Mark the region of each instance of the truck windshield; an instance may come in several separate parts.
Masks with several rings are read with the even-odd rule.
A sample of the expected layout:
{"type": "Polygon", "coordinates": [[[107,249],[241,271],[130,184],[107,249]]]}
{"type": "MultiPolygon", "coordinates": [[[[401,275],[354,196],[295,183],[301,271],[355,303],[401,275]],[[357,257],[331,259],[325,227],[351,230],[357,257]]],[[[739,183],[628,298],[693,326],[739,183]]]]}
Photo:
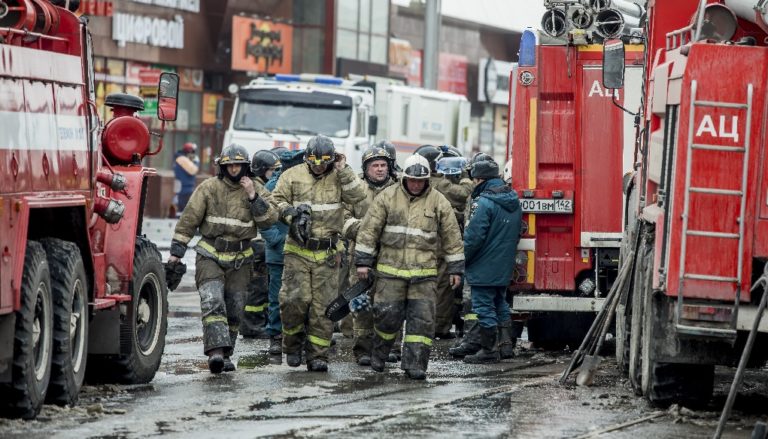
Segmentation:
{"type": "Polygon", "coordinates": [[[237,130],[261,131],[269,133],[281,133],[314,135],[320,134],[332,137],[349,137],[352,112],[351,99],[345,96],[330,95],[325,93],[308,93],[278,92],[274,90],[260,90],[241,95],[237,108],[233,127],[237,130]]]}

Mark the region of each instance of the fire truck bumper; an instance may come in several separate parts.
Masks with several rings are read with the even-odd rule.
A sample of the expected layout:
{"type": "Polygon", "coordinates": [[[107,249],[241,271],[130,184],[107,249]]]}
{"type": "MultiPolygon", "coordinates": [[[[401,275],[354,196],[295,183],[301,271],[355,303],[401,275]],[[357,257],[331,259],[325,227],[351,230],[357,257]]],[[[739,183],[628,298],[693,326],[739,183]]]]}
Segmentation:
{"type": "Polygon", "coordinates": [[[515,295],[513,298],[512,309],[516,312],[597,312],[602,308],[605,298],[583,297],[569,297],[542,295],[515,295]]]}
{"type": "MultiPolygon", "coordinates": [[[[751,330],[756,316],[757,306],[748,306],[740,305],[738,311],[737,326],[737,330],[749,331],[751,330]]],[[[768,333],[768,313],[764,313],[758,328],[759,332],[768,333]]]]}

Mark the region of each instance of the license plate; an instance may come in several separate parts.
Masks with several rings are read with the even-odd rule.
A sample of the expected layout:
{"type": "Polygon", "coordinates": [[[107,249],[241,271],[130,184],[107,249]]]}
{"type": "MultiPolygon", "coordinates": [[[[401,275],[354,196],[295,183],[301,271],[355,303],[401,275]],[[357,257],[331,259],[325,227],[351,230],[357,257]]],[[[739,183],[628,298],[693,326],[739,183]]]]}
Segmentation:
{"type": "Polygon", "coordinates": [[[532,213],[542,213],[565,214],[573,213],[573,200],[565,199],[521,199],[520,201],[523,212],[532,213]]]}

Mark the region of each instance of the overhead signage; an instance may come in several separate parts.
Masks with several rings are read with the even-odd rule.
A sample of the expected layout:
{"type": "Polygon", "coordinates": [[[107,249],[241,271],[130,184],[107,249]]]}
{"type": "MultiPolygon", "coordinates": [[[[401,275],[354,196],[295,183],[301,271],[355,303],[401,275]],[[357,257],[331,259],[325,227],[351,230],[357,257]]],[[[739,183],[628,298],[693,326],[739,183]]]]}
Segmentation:
{"type": "Polygon", "coordinates": [[[180,10],[188,11],[198,13],[200,10],[200,0],[133,0],[134,2],[139,3],[163,7],[180,10]]]}
{"type": "Polygon", "coordinates": [[[238,16],[234,16],[232,28],[232,69],[237,70],[271,74],[276,73],[291,73],[292,39],[292,26],[287,24],[238,16]]]}
{"type": "Polygon", "coordinates": [[[167,20],[162,18],[115,12],[112,21],[112,38],[117,42],[119,47],[125,47],[125,43],[134,43],[160,47],[184,49],[184,21],[182,15],[175,15],[173,20],[167,20]]]}
{"type": "Polygon", "coordinates": [[[501,105],[509,105],[509,83],[510,75],[514,67],[514,63],[484,58],[480,60],[478,77],[478,101],[491,103],[501,105]]]}

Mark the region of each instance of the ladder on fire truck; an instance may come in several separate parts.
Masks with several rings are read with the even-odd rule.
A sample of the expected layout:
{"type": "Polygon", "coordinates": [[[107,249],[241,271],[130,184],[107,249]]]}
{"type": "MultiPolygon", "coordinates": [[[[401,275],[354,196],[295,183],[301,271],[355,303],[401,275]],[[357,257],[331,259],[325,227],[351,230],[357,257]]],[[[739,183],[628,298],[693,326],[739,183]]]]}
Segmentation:
{"type": "Polygon", "coordinates": [[[691,82],[691,105],[689,117],[689,124],[684,195],[684,209],[682,219],[682,229],[676,325],[676,329],[679,334],[701,336],[731,340],[735,340],[737,332],[736,327],[742,284],[741,279],[744,260],[743,250],[744,246],[746,198],[748,179],[748,163],[750,147],[753,88],[752,83],[747,86],[747,103],[738,103],[697,100],[697,80],[691,82]],[[736,294],[729,327],[704,327],[682,324],[681,319],[683,311],[683,287],[686,280],[700,280],[735,284],[736,294]],[[746,110],[746,129],[743,145],[733,146],[694,143],[694,131],[695,112],[696,108],[710,108],[746,110]],[[703,273],[691,273],[685,272],[688,236],[707,237],[713,239],[738,240],[737,270],[733,276],[726,276],[703,273]],[[742,162],[741,186],[739,190],[714,187],[691,187],[692,158],[695,151],[717,151],[740,155],[742,162]],[[689,226],[691,193],[711,195],[740,197],[740,205],[738,220],[738,233],[727,233],[709,230],[691,230],[689,226]]]}

